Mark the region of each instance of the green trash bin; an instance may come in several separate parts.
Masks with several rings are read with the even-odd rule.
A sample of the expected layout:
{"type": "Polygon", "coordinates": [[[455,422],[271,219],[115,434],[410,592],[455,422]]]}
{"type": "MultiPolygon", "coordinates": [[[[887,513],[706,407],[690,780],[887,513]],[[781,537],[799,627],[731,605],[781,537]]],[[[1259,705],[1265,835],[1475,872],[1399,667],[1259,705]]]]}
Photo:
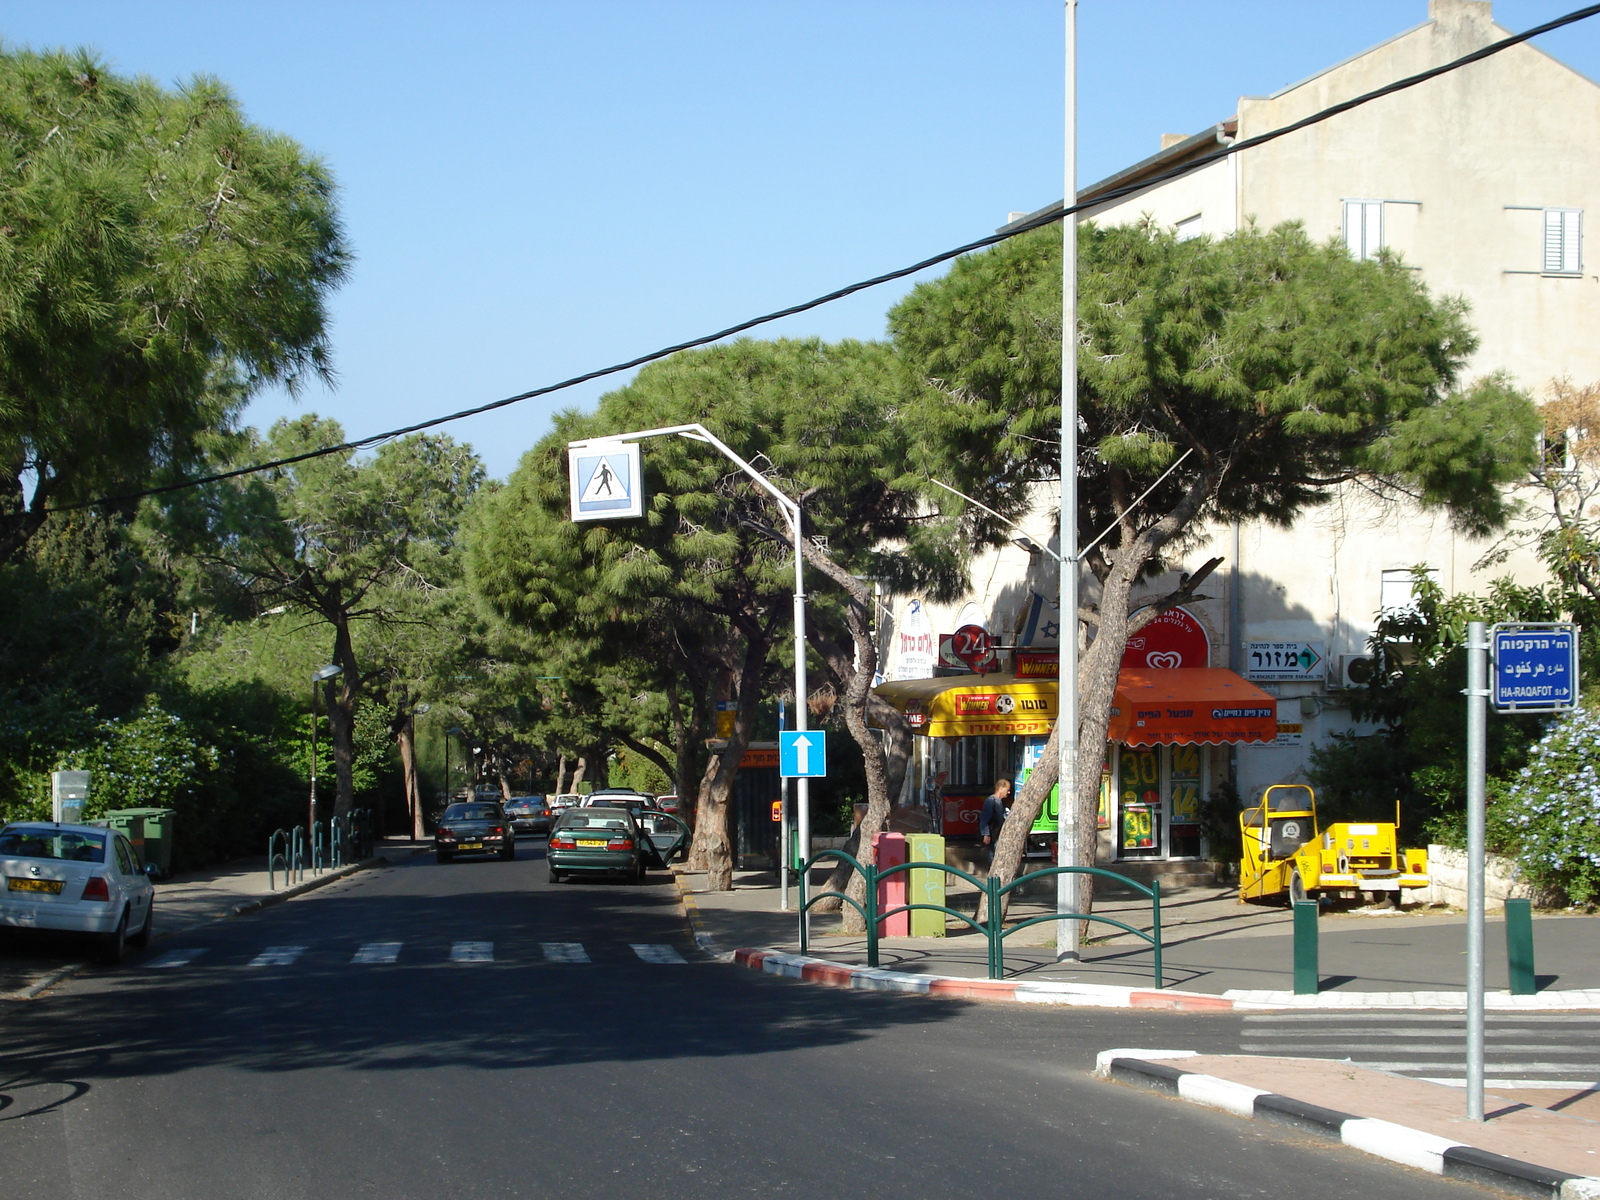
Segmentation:
{"type": "Polygon", "coordinates": [[[145,856],[145,830],[144,809],[116,810],[106,813],[103,819],[97,823],[121,833],[129,840],[142,865],[149,860],[145,856]]]}
{"type": "Polygon", "coordinates": [[[144,865],[155,864],[158,877],[165,878],[171,875],[174,810],[169,808],[147,807],[114,811],[106,815],[107,822],[111,827],[125,832],[144,865]]]}

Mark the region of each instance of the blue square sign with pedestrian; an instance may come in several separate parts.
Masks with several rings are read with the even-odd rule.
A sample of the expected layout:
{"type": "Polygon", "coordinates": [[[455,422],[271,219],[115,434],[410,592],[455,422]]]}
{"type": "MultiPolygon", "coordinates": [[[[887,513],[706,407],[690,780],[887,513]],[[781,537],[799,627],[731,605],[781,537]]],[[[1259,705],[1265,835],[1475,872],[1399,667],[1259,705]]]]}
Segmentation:
{"type": "Polygon", "coordinates": [[[826,735],[823,731],[810,730],[806,731],[779,731],[780,776],[784,778],[820,778],[826,776],[826,735]]]}
{"type": "Polygon", "coordinates": [[[640,449],[637,443],[608,442],[590,442],[569,445],[569,481],[572,521],[642,517],[643,505],[643,490],[640,478],[640,449]]]}

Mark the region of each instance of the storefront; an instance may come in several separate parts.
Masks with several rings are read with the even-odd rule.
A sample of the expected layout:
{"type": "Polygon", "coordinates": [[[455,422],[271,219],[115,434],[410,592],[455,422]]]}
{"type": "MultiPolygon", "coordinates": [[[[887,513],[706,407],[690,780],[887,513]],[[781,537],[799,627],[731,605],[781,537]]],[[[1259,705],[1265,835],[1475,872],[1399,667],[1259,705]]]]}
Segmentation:
{"type": "MultiPolygon", "coordinates": [[[[1101,860],[1180,859],[1201,857],[1200,804],[1222,772],[1216,749],[1238,743],[1272,741],[1277,731],[1274,699],[1229,670],[1175,666],[1125,667],[1120,671],[1111,716],[1100,800],[1101,860]]],[[[1046,677],[1037,655],[1027,663],[1017,663],[1028,674],[970,675],[884,683],[876,691],[905,715],[919,738],[910,776],[913,793],[948,836],[976,836],[978,810],[998,777],[1024,781],[1041,753],[1057,713],[1057,680],[1046,677]]],[[[1035,829],[1054,827],[1051,810],[1035,829]]]]}

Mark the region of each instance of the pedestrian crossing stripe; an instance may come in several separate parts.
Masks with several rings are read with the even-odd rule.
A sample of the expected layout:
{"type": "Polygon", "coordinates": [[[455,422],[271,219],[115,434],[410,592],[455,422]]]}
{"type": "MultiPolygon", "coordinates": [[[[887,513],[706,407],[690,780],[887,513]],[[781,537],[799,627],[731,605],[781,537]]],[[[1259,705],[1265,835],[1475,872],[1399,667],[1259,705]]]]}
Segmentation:
{"type": "Polygon", "coordinates": [[[395,963],[403,943],[398,942],[381,942],[362,945],[351,959],[351,963],[395,963]]]}
{"type": "Polygon", "coordinates": [[[290,965],[306,950],[306,946],[293,945],[268,947],[259,954],[250,962],[249,966],[269,966],[290,965]]]}
{"type": "Polygon", "coordinates": [[[493,942],[463,941],[453,944],[449,959],[454,962],[494,962],[493,942]]]}
{"type": "Polygon", "coordinates": [[[666,944],[629,944],[637,956],[645,962],[672,964],[682,964],[687,962],[676,949],[666,944]]]}
{"type": "Polygon", "coordinates": [[[550,962],[567,963],[587,963],[591,961],[582,943],[542,942],[541,949],[545,959],[550,962]]]}
{"type": "Polygon", "coordinates": [[[206,953],[208,948],[204,947],[198,947],[168,951],[150,962],[148,966],[153,969],[162,969],[173,968],[186,965],[206,953]]]}

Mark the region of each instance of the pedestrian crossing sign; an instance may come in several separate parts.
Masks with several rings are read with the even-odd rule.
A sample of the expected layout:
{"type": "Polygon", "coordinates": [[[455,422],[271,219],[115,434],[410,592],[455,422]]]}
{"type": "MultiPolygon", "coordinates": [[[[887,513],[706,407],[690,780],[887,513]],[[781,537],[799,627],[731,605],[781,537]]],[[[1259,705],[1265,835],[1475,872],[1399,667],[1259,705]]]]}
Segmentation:
{"type": "Polygon", "coordinates": [[[572,521],[638,518],[643,514],[643,490],[640,475],[640,446],[636,443],[595,441],[569,444],[569,479],[572,521]]]}

